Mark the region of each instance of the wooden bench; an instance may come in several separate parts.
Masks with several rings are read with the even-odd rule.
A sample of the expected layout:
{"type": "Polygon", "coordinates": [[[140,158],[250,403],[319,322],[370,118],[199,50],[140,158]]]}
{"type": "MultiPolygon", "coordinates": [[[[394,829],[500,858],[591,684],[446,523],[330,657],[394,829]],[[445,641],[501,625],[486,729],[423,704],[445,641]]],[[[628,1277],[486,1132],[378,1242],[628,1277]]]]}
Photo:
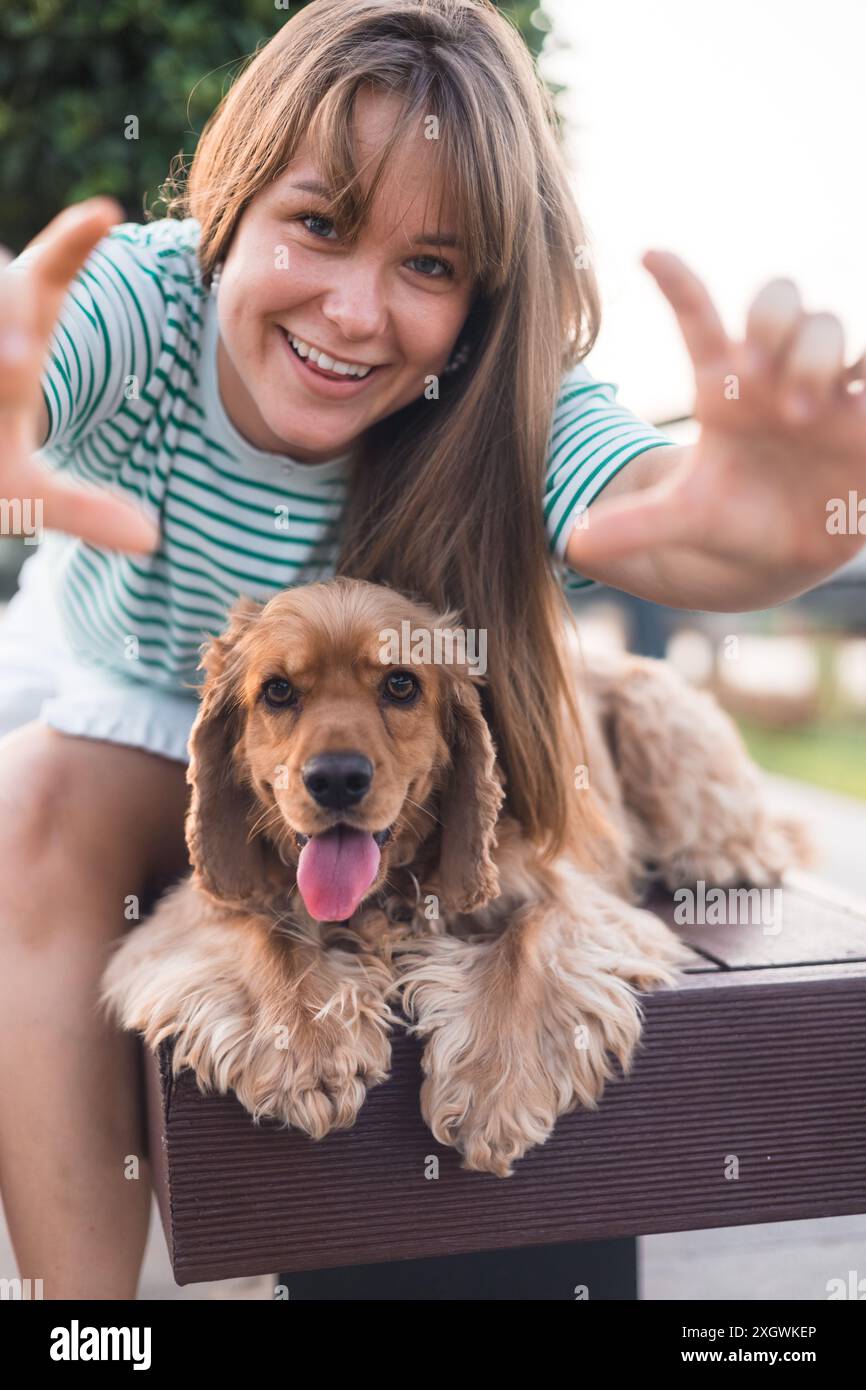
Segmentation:
{"type": "MultiPolygon", "coordinates": [[[[435,1143],[419,1113],[419,1044],[405,1035],[395,1036],[392,1079],[371,1092],[354,1127],[315,1143],[268,1120],[256,1127],[233,1096],[201,1096],[190,1072],[170,1078],[171,1043],[145,1058],[151,1158],[169,1252],[178,1284],[279,1271],[284,1279],[305,1271],[382,1268],[386,1262],[411,1261],[396,1273],[471,1252],[482,1281],[513,1258],[479,1252],[523,1251],[523,1271],[534,1268],[529,1251],[579,1242],[597,1281],[592,1296],[636,1296],[627,1254],[636,1235],[866,1212],[866,907],[846,901],[818,881],[799,874],[784,889],[782,930],[755,925],[677,927],[695,953],[678,988],[645,998],[645,1036],[629,1081],[610,1084],[598,1112],[563,1116],[548,1144],[527,1154],[507,1180],[461,1171],[458,1154],[435,1143]],[[613,1294],[598,1294],[598,1281],[617,1250],[625,1251],[624,1277],[613,1294]]],[[[658,899],[652,907],[672,922],[673,902],[658,899]]],[[[564,1279],[587,1281],[570,1256],[564,1279]]]]}

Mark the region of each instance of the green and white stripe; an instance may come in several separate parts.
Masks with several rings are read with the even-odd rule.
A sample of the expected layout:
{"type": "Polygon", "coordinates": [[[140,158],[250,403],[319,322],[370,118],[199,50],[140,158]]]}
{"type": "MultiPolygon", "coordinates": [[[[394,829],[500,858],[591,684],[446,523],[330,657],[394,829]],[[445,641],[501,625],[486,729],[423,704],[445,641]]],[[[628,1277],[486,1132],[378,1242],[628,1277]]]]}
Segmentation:
{"type": "MultiPolygon", "coordinates": [[[[573,529],[590,503],[625,465],[637,455],[651,448],[672,442],[653,427],[641,421],[616,401],[616,385],[595,380],[581,362],[565,377],[555,410],[548,448],[547,470],[543,505],[546,530],[554,556],[564,564],[566,547],[573,529]]],[[[594,583],[565,568],[562,580],[567,591],[589,587],[594,583]]]]}
{"type": "MultiPolygon", "coordinates": [[[[66,470],[89,485],[112,486],[138,499],[159,521],[162,544],[153,556],[129,556],[96,547],[72,537],[53,537],[57,602],[75,653],[83,660],[132,678],[177,691],[197,687],[200,644],[224,626],[227,609],[240,593],[264,600],[284,587],[333,573],[337,540],[329,540],[317,563],[313,551],[341,516],[348,486],[346,456],[313,467],[250,446],[231,424],[218,394],[216,364],[217,323],[215,301],[202,284],[196,257],[198,223],[166,219],[143,225],[128,223],[114,227],[98,245],[75,280],[54,333],[42,385],[51,425],[43,453],[48,466],[66,470]]],[[[616,402],[613,384],[594,381],[582,364],[564,378],[552,425],[543,512],[553,555],[561,568],[568,536],[581,511],[630,458],[667,440],[616,402]]],[[[566,587],[586,587],[590,582],[563,570],[566,587]]]]}

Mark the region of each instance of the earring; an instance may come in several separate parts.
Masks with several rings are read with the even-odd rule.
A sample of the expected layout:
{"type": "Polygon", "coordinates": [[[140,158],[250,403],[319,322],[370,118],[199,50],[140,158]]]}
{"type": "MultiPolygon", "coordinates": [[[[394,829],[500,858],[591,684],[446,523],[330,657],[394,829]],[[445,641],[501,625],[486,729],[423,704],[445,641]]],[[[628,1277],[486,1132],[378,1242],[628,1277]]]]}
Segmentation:
{"type": "Polygon", "coordinates": [[[464,342],[462,346],[454,352],[443,370],[443,374],[450,374],[455,372],[464,366],[471,356],[471,346],[468,342],[464,342]]]}
{"type": "Polygon", "coordinates": [[[216,293],[219,283],[224,262],[220,261],[216,263],[211,274],[211,286],[210,284],[211,293],[216,293]]]}

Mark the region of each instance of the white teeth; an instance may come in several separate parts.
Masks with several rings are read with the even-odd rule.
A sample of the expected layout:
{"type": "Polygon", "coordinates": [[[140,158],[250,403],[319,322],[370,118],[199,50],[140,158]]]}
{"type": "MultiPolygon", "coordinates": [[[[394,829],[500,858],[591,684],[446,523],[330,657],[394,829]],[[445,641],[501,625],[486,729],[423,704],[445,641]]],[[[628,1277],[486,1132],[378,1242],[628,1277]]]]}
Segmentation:
{"type": "Polygon", "coordinates": [[[292,346],[301,357],[309,359],[323,369],[345,375],[350,375],[362,379],[368,375],[372,368],[336,360],[291,335],[288,335],[292,346]]]}

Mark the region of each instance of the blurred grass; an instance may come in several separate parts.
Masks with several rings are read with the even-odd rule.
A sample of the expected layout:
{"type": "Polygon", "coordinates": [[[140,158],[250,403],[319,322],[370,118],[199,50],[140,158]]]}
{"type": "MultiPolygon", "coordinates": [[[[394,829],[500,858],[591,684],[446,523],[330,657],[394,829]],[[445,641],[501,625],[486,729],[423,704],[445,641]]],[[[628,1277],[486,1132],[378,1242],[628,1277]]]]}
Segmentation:
{"type": "Polygon", "coordinates": [[[866,800],[866,724],[852,722],[829,725],[818,724],[790,730],[772,730],[739,720],[739,726],[751,755],[767,771],[817,785],[829,790],[866,800]]]}

